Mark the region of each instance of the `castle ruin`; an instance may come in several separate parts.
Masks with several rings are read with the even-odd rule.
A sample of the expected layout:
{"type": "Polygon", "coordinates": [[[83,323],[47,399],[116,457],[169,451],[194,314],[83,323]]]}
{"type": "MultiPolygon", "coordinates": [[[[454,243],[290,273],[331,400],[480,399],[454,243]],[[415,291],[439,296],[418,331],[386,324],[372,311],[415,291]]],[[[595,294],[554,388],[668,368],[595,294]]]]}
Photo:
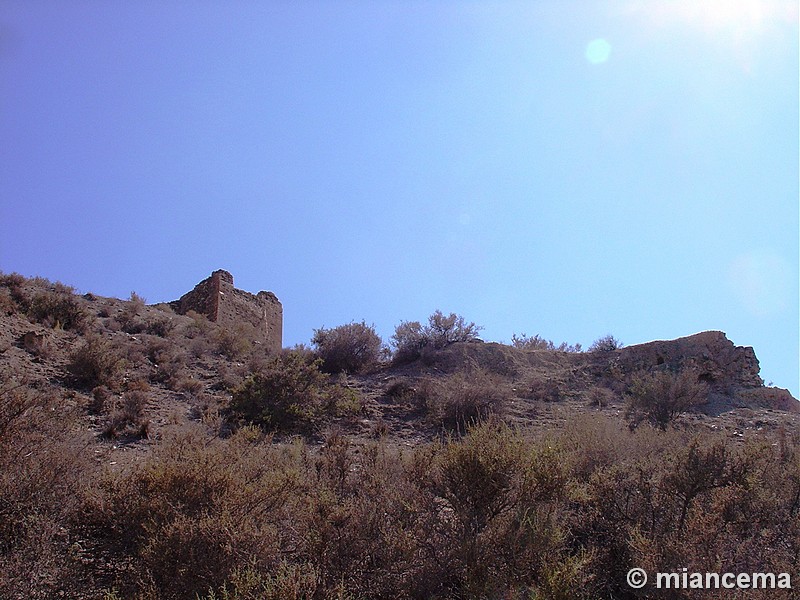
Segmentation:
{"type": "Polygon", "coordinates": [[[206,316],[211,321],[217,323],[224,327],[233,329],[244,324],[252,325],[256,342],[264,344],[271,353],[278,353],[282,347],[282,334],[283,312],[281,303],[273,292],[263,291],[254,294],[235,288],[232,274],[224,270],[217,270],[212,273],[210,277],[200,282],[189,292],[170,304],[177,313],[184,314],[191,310],[206,316]]]}

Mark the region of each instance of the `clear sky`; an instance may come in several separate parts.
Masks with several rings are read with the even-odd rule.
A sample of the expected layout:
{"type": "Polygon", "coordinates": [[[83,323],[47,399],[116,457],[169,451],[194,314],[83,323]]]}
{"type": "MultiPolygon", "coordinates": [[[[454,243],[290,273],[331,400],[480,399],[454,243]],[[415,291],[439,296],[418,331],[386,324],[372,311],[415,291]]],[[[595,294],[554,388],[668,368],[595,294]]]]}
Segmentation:
{"type": "Polygon", "coordinates": [[[457,312],[485,327],[484,340],[506,341],[519,332],[586,345],[608,332],[629,345],[717,328],[738,345],[754,346],[766,381],[798,393],[798,14],[795,0],[454,2],[76,1],[0,0],[0,270],[55,279],[103,295],[127,297],[133,289],[150,302],[174,300],[219,267],[231,271],[240,289],[274,291],[285,305],[284,345],[309,341],[314,328],[365,320],[387,339],[401,320],[423,320],[436,309],[457,312]]]}

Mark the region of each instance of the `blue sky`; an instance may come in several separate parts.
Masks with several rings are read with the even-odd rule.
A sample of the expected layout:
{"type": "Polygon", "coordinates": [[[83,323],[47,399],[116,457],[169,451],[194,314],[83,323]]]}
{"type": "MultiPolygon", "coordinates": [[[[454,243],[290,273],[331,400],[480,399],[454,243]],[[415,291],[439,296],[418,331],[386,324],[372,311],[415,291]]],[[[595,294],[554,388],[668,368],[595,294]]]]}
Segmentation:
{"type": "Polygon", "coordinates": [[[315,328],[366,319],[387,339],[400,320],[423,320],[436,309],[457,312],[481,325],[486,340],[506,341],[520,332],[586,345],[610,332],[628,345],[719,328],[737,344],[755,347],[765,379],[798,395],[798,3],[780,0],[549,2],[49,2],[0,0],[0,270],[61,280],[85,291],[126,298],[132,289],[152,302],[175,299],[218,267],[230,270],[243,290],[272,289],[285,305],[284,345],[308,342],[315,328]]]}

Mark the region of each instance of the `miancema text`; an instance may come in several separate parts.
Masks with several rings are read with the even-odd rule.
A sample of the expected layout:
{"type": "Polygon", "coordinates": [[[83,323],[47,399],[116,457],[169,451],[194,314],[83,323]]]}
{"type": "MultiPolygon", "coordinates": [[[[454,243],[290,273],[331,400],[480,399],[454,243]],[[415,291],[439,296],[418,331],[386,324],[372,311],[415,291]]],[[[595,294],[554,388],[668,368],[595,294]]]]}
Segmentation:
{"type": "Polygon", "coordinates": [[[705,573],[695,572],[689,573],[685,567],[682,572],[666,573],[656,573],[656,587],[660,589],[791,589],[791,577],[789,573],[776,574],[772,573],[705,573]]]}

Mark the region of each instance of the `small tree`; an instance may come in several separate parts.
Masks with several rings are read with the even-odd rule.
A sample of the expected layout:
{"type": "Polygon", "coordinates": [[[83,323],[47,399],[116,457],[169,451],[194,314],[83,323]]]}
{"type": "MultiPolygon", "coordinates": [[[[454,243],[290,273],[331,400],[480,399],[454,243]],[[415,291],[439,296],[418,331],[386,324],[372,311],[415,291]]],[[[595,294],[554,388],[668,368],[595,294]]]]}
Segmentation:
{"type": "Polygon", "coordinates": [[[609,334],[594,341],[589,348],[589,352],[610,352],[621,348],[625,345],[613,336],[609,334]]]}
{"type": "Polygon", "coordinates": [[[478,333],[482,328],[473,322],[467,323],[463,316],[452,313],[446,316],[441,311],[437,310],[428,318],[428,324],[423,326],[420,322],[401,322],[396,328],[392,340],[395,350],[394,358],[395,362],[408,362],[419,357],[422,349],[429,346],[438,349],[455,342],[471,341],[477,339],[478,333]]]}
{"type": "Polygon", "coordinates": [[[322,361],[322,369],[328,373],[349,372],[358,372],[376,364],[380,359],[383,342],[373,326],[367,326],[363,320],[360,324],[354,322],[329,329],[322,328],[315,330],[312,340],[316,354],[322,361]]]}
{"type": "Polygon", "coordinates": [[[632,430],[645,421],[663,431],[678,415],[703,402],[707,396],[708,391],[706,385],[697,381],[696,377],[688,370],[676,374],[669,371],[659,371],[654,373],[642,374],[635,377],[628,392],[628,402],[625,415],[632,430]]]}

